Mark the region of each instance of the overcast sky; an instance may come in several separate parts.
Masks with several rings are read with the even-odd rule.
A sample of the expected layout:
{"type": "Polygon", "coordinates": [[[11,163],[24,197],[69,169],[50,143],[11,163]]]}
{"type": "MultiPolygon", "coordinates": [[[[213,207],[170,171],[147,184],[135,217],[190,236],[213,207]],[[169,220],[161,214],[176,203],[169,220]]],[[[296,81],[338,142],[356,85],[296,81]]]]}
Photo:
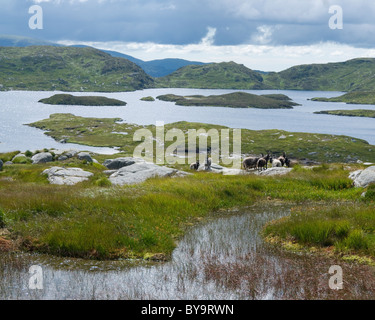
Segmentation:
{"type": "Polygon", "coordinates": [[[234,61],[254,69],[278,71],[296,64],[341,61],[362,56],[375,56],[375,2],[371,0],[186,0],[0,0],[0,34],[20,35],[68,44],[82,43],[100,48],[116,50],[146,60],[174,57],[207,62],[234,61]],[[43,10],[43,30],[31,30],[28,25],[31,16],[28,12],[30,5],[39,4],[43,10]],[[333,16],[328,12],[331,5],[340,5],[343,10],[343,29],[329,29],[329,19],[333,16]]]}

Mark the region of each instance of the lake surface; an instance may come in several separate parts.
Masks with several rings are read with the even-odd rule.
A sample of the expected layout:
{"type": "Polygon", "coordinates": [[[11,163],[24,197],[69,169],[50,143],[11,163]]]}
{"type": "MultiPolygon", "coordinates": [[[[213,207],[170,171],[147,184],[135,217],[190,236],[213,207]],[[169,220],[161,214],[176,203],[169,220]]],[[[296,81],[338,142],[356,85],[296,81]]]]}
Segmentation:
{"type": "Polygon", "coordinates": [[[315,102],[307,100],[316,97],[337,97],[343,92],[332,92],[272,90],[261,91],[253,90],[241,90],[249,93],[260,94],[280,93],[287,95],[302,106],[297,106],[293,109],[264,110],[260,109],[240,109],[216,107],[188,107],[176,106],[171,102],[158,101],[152,102],[140,101],[140,98],[147,96],[156,96],[170,93],[178,95],[218,95],[240,90],[177,89],[148,89],[142,91],[119,93],[72,93],[76,95],[99,95],[122,100],[129,103],[124,107],[55,106],[38,103],[39,100],[61,92],[30,92],[20,91],[0,92],[0,152],[6,152],[16,150],[26,151],[47,148],[67,149],[72,148],[110,154],[117,152],[110,148],[97,148],[68,144],[61,144],[43,134],[42,130],[25,126],[25,124],[48,118],[51,113],[71,113],[78,116],[112,118],[121,118],[126,122],[144,125],[155,124],[157,120],[169,123],[180,121],[200,122],[254,130],[269,129],[276,129],[299,132],[323,133],[341,135],[346,135],[365,140],[375,145],[375,119],[331,116],[312,114],[316,111],[342,109],[370,109],[375,110],[375,106],[369,105],[349,105],[342,103],[315,102]]]}

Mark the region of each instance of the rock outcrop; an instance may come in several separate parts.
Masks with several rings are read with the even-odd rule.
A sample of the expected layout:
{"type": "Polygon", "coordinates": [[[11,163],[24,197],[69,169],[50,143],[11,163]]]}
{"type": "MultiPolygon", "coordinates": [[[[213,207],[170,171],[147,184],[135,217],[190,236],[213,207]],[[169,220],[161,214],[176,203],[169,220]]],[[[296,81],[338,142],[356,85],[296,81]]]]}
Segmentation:
{"type": "Polygon", "coordinates": [[[88,162],[93,162],[93,160],[90,154],[86,152],[81,152],[77,154],[77,158],[80,160],[84,160],[88,162]]]}
{"type": "Polygon", "coordinates": [[[355,187],[361,187],[365,188],[369,186],[371,184],[375,184],[375,166],[370,166],[372,167],[369,167],[364,170],[359,170],[352,172],[349,176],[349,178],[353,180],[353,183],[355,187]]]}
{"type": "Polygon", "coordinates": [[[44,153],[39,153],[34,155],[31,159],[33,162],[33,164],[37,164],[51,162],[53,161],[53,157],[51,153],[47,152],[42,152],[44,153]]]}
{"type": "Polygon", "coordinates": [[[157,177],[164,177],[183,176],[188,174],[178,170],[166,167],[155,165],[157,164],[146,162],[140,162],[127,166],[123,167],[111,175],[109,178],[112,184],[121,186],[124,185],[138,184],[143,182],[150,178],[157,177]]]}
{"type": "Polygon", "coordinates": [[[44,171],[43,170],[43,174],[47,174],[48,175],[48,179],[51,184],[62,185],[74,185],[81,182],[88,180],[93,174],[90,172],[85,171],[79,168],[69,168],[53,167],[44,171]]]}
{"type": "Polygon", "coordinates": [[[289,173],[293,170],[292,168],[280,167],[275,167],[273,168],[269,168],[266,170],[258,172],[256,172],[257,175],[268,176],[272,176],[285,175],[289,173]]]}
{"type": "Polygon", "coordinates": [[[118,170],[124,167],[132,165],[136,163],[142,163],[146,162],[142,159],[135,158],[129,157],[124,157],[120,158],[114,159],[109,159],[104,161],[103,166],[107,167],[110,170],[118,170]]]}

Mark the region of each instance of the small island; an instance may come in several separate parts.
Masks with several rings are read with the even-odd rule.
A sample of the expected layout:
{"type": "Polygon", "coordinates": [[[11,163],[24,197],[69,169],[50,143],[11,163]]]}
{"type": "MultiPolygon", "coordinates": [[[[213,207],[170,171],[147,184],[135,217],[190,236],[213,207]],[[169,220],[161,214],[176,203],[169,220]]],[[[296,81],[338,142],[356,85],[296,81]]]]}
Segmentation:
{"type": "Polygon", "coordinates": [[[151,96],[147,96],[149,97],[144,97],[139,100],[144,101],[152,102],[156,100],[151,96]]]}
{"type": "Polygon", "coordinates": [[[242,108],[278,109],[293,109],[293,106],[297,106],[298,104],[294,102],[288,97],[282,94],[270,95],[258,95],[242,92],[234,92],[234,93],[219,95],[201,96],[203,95],[182,96],[171,94],[158,96],[157,99],[164,101],[175,102],[176,105],[183,106],[208,106],[219,107],[242,108]]]}
{"type": "Polygon", "coordinates": [[[90,106],[126,106],[126,102],[115,99],[99,96],[75,96],[68,94],[56,94],[49,98],[39,100],[40,103],[48,104],[53,105],[69,105],[90,106]]]}
{"type": "Polygon", "coordinates": [[[338,97],[328,98],[315,98],[311,99],[312,101],[329,102],[344,102],[348,104],[366,104],[375,105],[375,92],[350,92],[338,97]]]}
{"type": "Polygon", "coordinates": [[[358,109],[356,110],[339,110],[323,111],[313,112],[316,114],[324,114],[340,116],[359,117],[375,118],[375,110],[358,109]]]}

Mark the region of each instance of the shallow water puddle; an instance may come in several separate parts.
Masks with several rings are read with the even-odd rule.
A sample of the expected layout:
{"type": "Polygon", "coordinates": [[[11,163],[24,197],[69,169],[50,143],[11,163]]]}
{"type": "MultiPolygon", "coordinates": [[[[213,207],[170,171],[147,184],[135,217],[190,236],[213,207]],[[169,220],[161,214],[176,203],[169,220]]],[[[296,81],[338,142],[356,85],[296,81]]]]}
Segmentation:
{"type": "Polygon", "coordinates": [[[181,240],[174,252],[170,262],[151,265],[145,263],[137,264],[121,261],[103,262],[74,259],[65,259],[47,256],[23,254],[13,255],[0,255],[0,299],[291,299],[326,298],[371,298],[375,284],[374,272],[366,267],[350,266],[343,271],[349,270],[346,283],[347,289],[340,292],[332,292],[328,286],[330,264],[338,262],[313,258],[305,255],[288,254],[270,247],[263,242],[259,233],[266,222],[288,215],[290,211],[290,207],[273,205],[252,207],[237,213],[215,218],[190,230],[181,240]],[[28,272],[30,265],[40,265],[43,271],[43,290],[29,290],[30,275],[28,272]]]}

